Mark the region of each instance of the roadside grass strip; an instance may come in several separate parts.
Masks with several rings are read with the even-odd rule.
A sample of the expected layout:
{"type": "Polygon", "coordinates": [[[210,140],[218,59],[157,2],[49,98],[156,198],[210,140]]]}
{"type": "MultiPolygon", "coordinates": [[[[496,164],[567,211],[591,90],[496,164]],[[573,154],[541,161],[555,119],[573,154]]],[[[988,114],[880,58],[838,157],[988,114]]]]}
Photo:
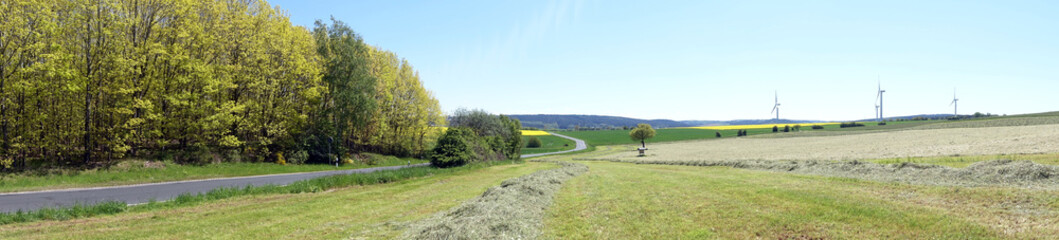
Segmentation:
{"type": "Polygon", "coordinates": [[[389,183],[338,188],[316,193],[249,195],[199,203],[192,206],[164,207],[157,209],[134,208],[119,214],[64,221],[45,221],[12,224],[0,226],[0,239],[36,240],[41,239],[396,239],[413,223],[458,206],[506,180],[534,173],[540,170],[559,168],[556,164],[531,162],[519,163],[499,162],[487,167],[469,168],[389,183]]]}
{"type": "Polygon", "coordinates": [[[87,205],[75,205],[70,207],[56,208],[45,208],[33,211],[19,211],[7,213],[0,213],[0,225],[15,223],[39,221],[44,220],[65,220],[115,214],[120,212],[147,210],[165,207],[186,206],[208,201],[250,195],[312,193],[343,187],[389,183],[406,179],[486,167],[497,164],[502,164],[502,162],[472,164],[462,167],[441,169],[428,166],[404,168],[400,169],[341,175],[334,175],[298,181],[283,186],[273,185],[250,186],[239,188],[219,188],[200,194],[182,194],[173,199],[163,202],[152,201],[144,204],[128,205],[123,202],[105,202],[87,205]]]}
{"type": "Polygon", "coordinates": [[[588,167],[579,163],[557,162],[562,168],[541,171],[517,178],[505,181],[498,186],[491,188],[480,196],[452,209],[416,223],[402,235],[399,239],[537,239],[542,231],[542,220],[544,213],[552,204],[553,197],[565,181],[588,171],[588,167]]]}
{"type": "Polygon", "coordinates": [[[189,164],[176,164],[171,161],[149,161],[134,159],[128,159],[106,169],[77,170],[73,169],[56,169],[40,172],[30,172],[6,175],[0,173],[0,192],[13,192],[77,188],[114,186],[175,181],[277,174],[354,169],[375,167],[425,163],[426,160],[410,158],[399,158],[388,156],[373,155],[371,159],[375,164],[358,163],[352,164],[345,164],[339,167],[325,164],[295,164],[283,165],[272,163],[216,163],[200,166],[189,164]]]}

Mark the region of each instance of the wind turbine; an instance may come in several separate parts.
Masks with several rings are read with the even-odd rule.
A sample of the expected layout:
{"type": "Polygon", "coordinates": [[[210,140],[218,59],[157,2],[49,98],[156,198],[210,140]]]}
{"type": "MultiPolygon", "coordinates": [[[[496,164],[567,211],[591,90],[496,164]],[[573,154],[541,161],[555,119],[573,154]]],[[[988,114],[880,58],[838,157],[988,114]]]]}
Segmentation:
{"type": "Polygon", "coordinates": [[[957,106],[958,108],[958,100],[956,96],[956,90],[954,87],[954,94],[952,102],[949,105],[954,107],[954,117],[958,117],[957,106]]]}
{"type": "Polygon", "coordinates": [[[883,95],[886,91],[881,89],[881,80],[878,80],[878,87],[876,103],[877,121],[882,121],[883,117],[883,95]]]}
{"type": "Polygon", "coordinates": [[[770,113],[774,112],[776,116],[776,118],[775,118],[778,122],[779,118],[779,108],[780,104],[778,101],[778,92],[777,90],[775,97],[775,103],[774,107],[770,113]]]}

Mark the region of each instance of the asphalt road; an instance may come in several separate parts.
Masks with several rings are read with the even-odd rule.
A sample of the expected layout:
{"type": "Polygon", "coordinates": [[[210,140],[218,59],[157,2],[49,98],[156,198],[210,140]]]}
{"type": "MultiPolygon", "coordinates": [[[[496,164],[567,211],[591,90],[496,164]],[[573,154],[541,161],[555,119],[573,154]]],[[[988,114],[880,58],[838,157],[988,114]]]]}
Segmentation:
{"type": "MultiPolygon", "coordinates": [[[[152,200],[165,201],[186,193],[204,193],[217,188],[226,187],[239,187],[269,185],[286,185],[296,181],[332,175],[362,173],[367,173],[382,170],[389,170],[419,166],[426,166],[430,163],[424,163],[415,165],[382,167],[359,169],[311,172],[211,179],[181,181],[106,187],[68,189],[10,193],[0,193],[0,212],[29,211],[47,207],[53,208],[71,206],[77,204],[91,204],[109,201],[117,201],[132,204],[146,203],[152,200]]],[[[587,146],[584,141],[567,136],[553,133],[553,135],[573,140],[576,144],[575,149],[557,152],[521,155],[522,158],[527,158],[585,150],[587,146]]]]}
{"type": "Polygon", "coordinates": [[[522,155],[521,158],[528,158],[542,156],[565,153],[583,150],[587,148],[587,144],[583,140],[555,133],[551,133],[552,135],[568,139],[575,141],[576,144],[574,149],[565,151],[555,152],[543,153],[522,155]]]}
{"type": "Polygon", "coordinates": [[[0,193],[0,212],[14,212],[20,210],[26,211],[49,207],[58,207],[71,206],[77,204],[90,204],[109,201],[118,201],[130,204],[146,203],[152,200],[163,201],[171,199],[185,193],[203,193],[220,187],[244,187],[250,185],[256,186],[272,184],[277,185],[286,185],[296,181],[332,175],[360,173],[367,173],[382,170],[389,170],[419,166],[427,166],[429,163],[401,166],[380,167],[360,169],[327,171],[226,178],[182,181],[131,185],[123,186],[69,189],[27,192],[9,193],[0,193]]]}

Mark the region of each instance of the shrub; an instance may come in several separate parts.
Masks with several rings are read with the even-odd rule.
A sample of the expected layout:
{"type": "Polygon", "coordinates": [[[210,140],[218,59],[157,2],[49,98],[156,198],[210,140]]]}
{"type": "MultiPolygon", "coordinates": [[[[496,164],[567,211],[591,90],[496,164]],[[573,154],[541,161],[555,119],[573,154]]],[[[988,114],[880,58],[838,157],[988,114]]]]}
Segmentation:
{"type": "Polygon", "coordinates": [[[306,163],[309,158],[309,156],[308,152],[303,150],[299,150],[290,154],[288,158],[286,159],[287,163],[294,164],[302,164],[306,163]]]}
{"type": "Polygon", "coordinates": [[[878,126],[885,126],[886,124],[886,122],[880,122],[879,121],[878,126]]]}
{"type": "Polygon", "coordinates": [[[816,130],[824,129],[824,127],[819,125],[814,125],[810,127],[813,129],[816,130]]]}
{"type": "Polygon", "coordinates": [[[718,131],[719,132],[715,132],[715,137],[717,138],[721,138],[722,136],[720,132],[718,131]]]}
{"type": "Polygon", "coordinates": [[[864,125],[865,124],[854,122],[849,122],[847,123],[842,123],[840,124],[840,128],[857,127],[863,127],[864,125]]]}
{"type": "Polygon", "coordinates": [[[542,146],[542,141],[538,138],[534,136],[530,136],[528,140],[526,146],[528,148],[538,148],[542,146]]]}
{"type": "Polygon", "coordinates": [[[785,125],[784,129],[783,127],[783,132],[790,132],[790,127],[789,125],[785,125]]]}
{"type": "Polygon", "coordinates": [[[778,132],[778,128],[777,126],[773,126],[772,131],[772,132],[776,133],[774,132],[778,132]]]}
{"type": "Polygon", "coordinates": [[[475,160],[475,153],[472,149],[476,138],[473,131],[464,127],[448,128],[445,133],[438,139],[437,143],[432,151],[430,162],[434,166],[442,168],[460,166],[475,160]]]}
{"type": "Polygon", "coordinates": [[[287,163],[285,158],[282,153],[282,152],[276,154],[276,163],[282,165],[286,165],[287,163]]]}
{"type": "Polygon", "coordinates": [[[796,125],[793,127],[794,131],[800,131],[801,125],[796,125]]]}

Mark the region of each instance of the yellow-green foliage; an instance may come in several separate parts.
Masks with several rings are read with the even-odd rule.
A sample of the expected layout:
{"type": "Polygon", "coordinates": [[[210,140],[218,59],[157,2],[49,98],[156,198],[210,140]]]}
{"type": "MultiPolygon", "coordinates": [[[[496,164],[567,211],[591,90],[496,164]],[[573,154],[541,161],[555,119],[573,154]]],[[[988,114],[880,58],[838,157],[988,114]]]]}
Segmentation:
{"type": "MultiPolygon", "coordinates": [[[[321,103],[334,93],[328,90],[335,87],[321,80],[326,66],[317,48],[320,44],[305,27],[293,25],[286,13],[263,0],[178,0],[156,1],[102,0],[19,0],[0,3],[0,77],[0,156],[15,158],[14,166],[24,166],[28,158],[51,164],[60,161],[89,165],[135,153],[144,155],[164,151],[228,152],[238,149],[254,149],[240,153],[255,161],[269,161],[272,153],[297,150],[312,122],[327,114],[321,103]]],[[[437,100],[425,89],[409,63],[390,52],[370,48],[370,52],[357,52],[377,71],[371,72],[380,82],[368,95],[380,103],[378,109],[352,109],[356,115],[372,116],[371,126],[333,130],[378,137],[361,141],[335,141],[382,151],[415,153],[425,151],[432,141],[429,126],[444,124],[437,100]]]]}

